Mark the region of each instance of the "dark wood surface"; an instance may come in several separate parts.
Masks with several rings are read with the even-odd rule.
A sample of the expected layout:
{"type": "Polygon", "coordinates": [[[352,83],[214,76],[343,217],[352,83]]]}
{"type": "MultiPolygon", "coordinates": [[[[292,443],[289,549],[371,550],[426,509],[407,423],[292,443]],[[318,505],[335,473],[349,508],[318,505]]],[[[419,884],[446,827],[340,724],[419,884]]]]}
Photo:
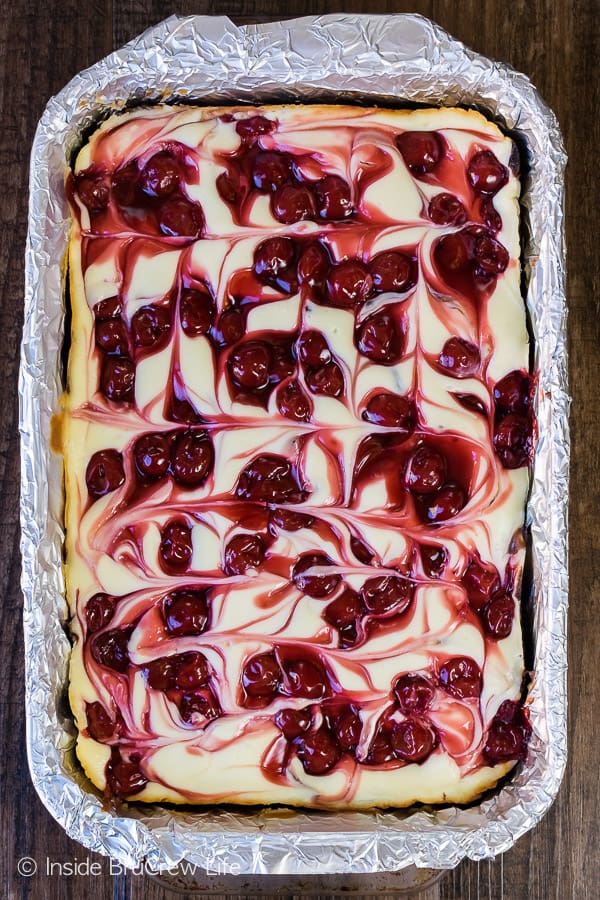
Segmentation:
{"type": "Polygon", "coordinates": [[[150,898],[173,897],[143,875],[110,875],[106,859],[92,855],[89,860],[100,863],[101,875],[47,875],[47,860],[60,864],[88,859],[87,851],[69,839],[40,804],[29,777],[25,753],[18,505],[17,377],[23,290],[23,255],[26,227],[29,153],[35,127],[48,98],[79,71],[171,13],[226,14],[241,23],[328,12],[421,12],[476,50],[527,73],[559,117],[569,154],[566,207],[573,447],[572,460],[569,718],[570,754],[567,773],[557,800],[543,821],[496,862],[464,863],[423,894],[424,900],[482,898],[497,900],[592,898],[600,896],[598,824],[600,753],[598,654],[600,577],[599,465],[600,299],[598,241],[598,150],[600,146],[597,105],[600,6],[592,0],[495,0],[444,2],[440,0],[374,0],[370,2],[242,0],[218,3],[188,0],[173,4],[156,0],[4,0],[0,28],[0,94],[2,109],[0,140],[0,356],[3,387],[0,393],[0,509],[0,583],[3,600],[0,634],[0,781],[0,896],[8,898],[150,898]],[[27,879],[16,872],[19,857],[34,858],[39,873],[27,879]]]}

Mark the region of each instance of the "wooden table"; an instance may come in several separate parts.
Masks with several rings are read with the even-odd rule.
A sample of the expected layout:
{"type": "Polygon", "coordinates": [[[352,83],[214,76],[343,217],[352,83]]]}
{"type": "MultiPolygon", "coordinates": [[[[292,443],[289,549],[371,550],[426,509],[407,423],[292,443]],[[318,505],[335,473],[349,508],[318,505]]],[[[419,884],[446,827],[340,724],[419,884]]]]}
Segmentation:
{"type": "Polygon", "coordinates": [[[464,863],[421,896],[427,899],[480,897],[536,900],[598,897],[600,893],[598,825],[600,752],[598,659],[600,578],[599,461],[597,430],[600,420],[600,302],[598,235],[600,228],[597,193],[600,139],[597,104],[599,6],[592,0],[511,0],[464,0],[460,4],[430,0],[382,0],[278,3],[273,0],[236,0],[215,4],[201,0],[185,0],[173,5],[155,0],[29,0],[5,0],[0,31],[0,94],[2,105],[0,192],[2,223],[0,230],[0,348],[4,388],[0,393],[2,429],[0,436],[1,522],[0,582],[3,599],[0,663],[2,800],[0,804],[1,897],[11,898],[158,898],[169,895],[144,876],[110,875],[107,861],[86,851],[68,837],[43,808],[31,784],[25,754],[19,540],[17,397],[18,349],[22,324],[23,255],[26,227],[29,153],[35,127],[48,98],[78,72],[172,12],[228,14],[238,23],[327,12],[421,12],[475,49],[527,73],[559,117],[569,154],[566,214],[568,247],[573,456],[571,510],[571,552],[569,766],[559,797],[544,820],[503,857],[493,862],[464,863]],[[88,859],[99,864],[100,875],[46,875],[46,859],[61,865],[88,859]],[[25,855],[37,861],[38,874],[26,879],[17,873],[17,860],[25,855]]]}

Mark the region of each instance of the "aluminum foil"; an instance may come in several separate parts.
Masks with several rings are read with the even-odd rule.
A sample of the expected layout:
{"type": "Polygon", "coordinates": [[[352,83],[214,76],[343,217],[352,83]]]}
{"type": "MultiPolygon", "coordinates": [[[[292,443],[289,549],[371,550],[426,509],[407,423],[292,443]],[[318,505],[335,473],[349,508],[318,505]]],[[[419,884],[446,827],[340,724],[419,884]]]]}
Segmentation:
{"type": "Polygon", "coordinates": [[[22,437],[22,537],[28,757],[33,781],[44,804],[73,839],[130,867],[165,869],[185,859],[218,872],[293,874],[392,871],[409,865],[449,869],[465,857],[477,860],[504,852],[544,815],[557,793],[566,760],[567,503],[569,450],[564,278],[563,173],[566,159],[556,119],[525,76],[471,52],[431,22],[416,15],[381,16],[333,15],[239,28],[224,17],[170,18],[76,77],[49,102],[38,127],[32,151],[29,232],[26,254],[25,320],[20,378],[20,425],[22,437]],[[62,347],[64,332],[63,266],[68,230],[68,212],[63,189],[64,169],[85,130],[102,116],[131,101],[193,99],[199,103],[262,102],[321,99],[374,103],[476,106],[516,136],[529,159],[524,191],[526,297],[535,345],[539,435],[528,515],[532,539],[533,589],[524,607],[532,606],[533,678],[529,697],[533,735],[529,757],[501,789],[469,808],[417,808],[394,812],[337,813],[219,808],[182,809],[134,805],[111,809],[85,778],[74,757],[74,728],[65,698],[69,645],[64,626],[66,612],[62,576],[62,460],[50,450],[51,418],[60,408],[62,347]]]}

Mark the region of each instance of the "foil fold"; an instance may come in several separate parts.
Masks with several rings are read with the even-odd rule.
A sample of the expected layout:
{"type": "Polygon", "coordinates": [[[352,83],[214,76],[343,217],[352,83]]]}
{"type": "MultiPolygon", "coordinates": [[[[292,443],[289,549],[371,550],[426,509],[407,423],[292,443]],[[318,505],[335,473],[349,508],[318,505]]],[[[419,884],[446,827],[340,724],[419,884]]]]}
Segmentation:
{"type": "Polygon", "coordinates": [[[466,857],[477,860],[504,852],[542,817],[557,794],[566,760],[566,708],[567,518],[569,453],[563,210],[563,175],[566,159],[557,121],[526,76],[472,52],[421,16],[329,15],[238,28],[226,17],[171,17],[74,78],[47,106],[37,129],[31,157],[29,227],[26,255],[25,317],[19,386],[22,447],[21,507],[26,678],[27,751],[32,778],[42,802],[73,839],[130,867],[171,868],[183,860],[219,872],[295,874],[394,871],[409,865],[449,869],[466,857]],[[514,136],[527,159],[523,198],[525,234],[524,264],[537,382],[536,409],[539,433],[527,519],[531,534],[533,579],[531,596],[522,598],[532,624],[532,682],[528,698],[533,734],[529,755],[502,786],[468,808],[447,807],[349,813],[220,807],[176,809],[132,804],[110,809],[85,777],[74,757],[74,728],[65,696],[70,645],[65,632],[66,611],[62,570],[62,459],[51,451],[51,420],[60,409],[64,328],[64,263],[69,223],[63,184],[65,169],[87,128],[130,103],[160,101],[205,103],[329,101],[392,105],[463,105],[480,109],[514,136]]]}

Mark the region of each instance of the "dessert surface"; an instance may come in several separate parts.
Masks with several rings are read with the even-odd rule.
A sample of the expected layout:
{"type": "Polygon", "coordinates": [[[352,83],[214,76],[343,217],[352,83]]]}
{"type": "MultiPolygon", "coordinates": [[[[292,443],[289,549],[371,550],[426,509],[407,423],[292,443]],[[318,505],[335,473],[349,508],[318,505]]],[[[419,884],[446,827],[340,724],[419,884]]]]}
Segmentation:
{"type": "Polygon", "coordinates": [[[69,693],[79,732],[77,753],[91,780],[110,796],[146,801],[268,803],[343,808],[469,801],[497,782],[525,753],[530,726],[520,704],[523,664],[519,601],[524,552],[522,531],[534,434],[524,303],[520,294],[519,181],[513,142],[477,113],[457,109],[394,111],[335,106],[292,106],[257,109],[152,108],[109,118],[80,152],[67,185],[73,216],[69,257],[72,327],[64,439],[67,543],[66,574],[74,640],[69,693]]]}

